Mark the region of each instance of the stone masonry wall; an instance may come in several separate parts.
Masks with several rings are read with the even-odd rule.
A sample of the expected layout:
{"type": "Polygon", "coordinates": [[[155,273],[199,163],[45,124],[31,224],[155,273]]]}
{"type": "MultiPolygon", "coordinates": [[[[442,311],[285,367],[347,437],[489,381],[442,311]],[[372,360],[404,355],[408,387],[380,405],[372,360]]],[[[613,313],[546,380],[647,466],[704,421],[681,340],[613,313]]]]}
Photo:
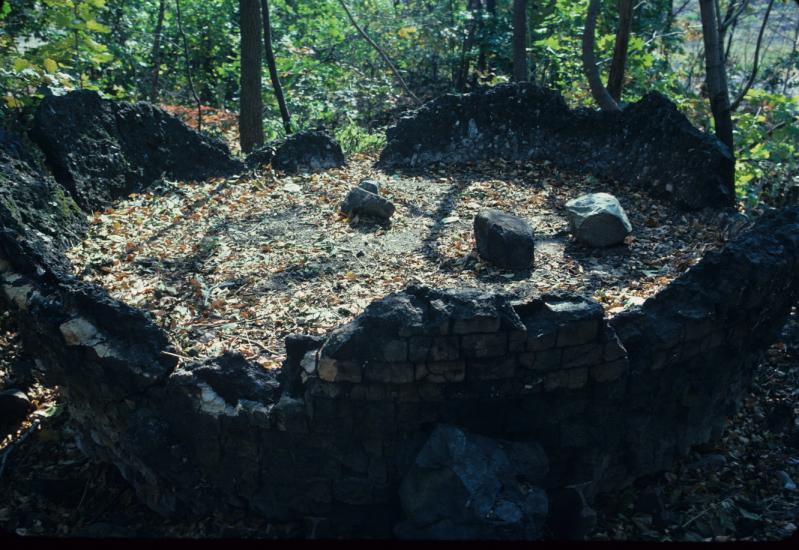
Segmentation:
{"type": "Polygon", "coordinates": [[[559,167],[635,184],[654,195],[688,209],[734,206],[734,160],[726,146],[713,136],[697,130],[669,99],[659,93],[651,93],[619,112],[604,112],[586,109],[570,109],[560,94],[530,83],[513,83],[499,85],[460,95],[448,94],[431,101],[404,116],[387,131],[387,143],[380,156],[379,165],[384,168],[414,170],[436,163],[455,164],[498,158],[509,160],[546,160],[559,167]]]}
{"type": "Polygon", "coordinates": [[[579,486],[587,498],[660,469],[694,445],[716,437],[742,397],[762,353],[775,337],[799,291],[799,208],[762,215],[753,230],[711,254],[639,308],[606,320],[599,304],[576,295],[506,296],[471,290],[438,290],[415,286],[372,303],[357,319],[324,337],[292,336],[287,339],[288,360],[280,372],[266,371],[233,354],[201,362],[177,362],[165,335],[142,313],[108,297],[103,290],[75,280],[10,232],[0,230],[0,298],[19,320],[23,336],[55,382],[63,386],[85,450],[115,464],[149,506],[165,515],[204,515],[213,511],[258,513],[277,523],[298,523],[316,535],[392,536],[405,513],[398,496],[399,486],[436,426],[453,425],[488,438],[538,444],[548,458],[547,474],[536,482],[552,497],[565,487],[579,486]]]}

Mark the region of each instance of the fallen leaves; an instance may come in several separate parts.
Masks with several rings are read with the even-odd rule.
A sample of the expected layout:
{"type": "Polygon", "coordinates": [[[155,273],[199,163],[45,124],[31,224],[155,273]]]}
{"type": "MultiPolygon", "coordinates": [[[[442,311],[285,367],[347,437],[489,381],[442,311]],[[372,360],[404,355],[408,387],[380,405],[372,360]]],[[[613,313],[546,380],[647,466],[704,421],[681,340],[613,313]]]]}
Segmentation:
{"type": "Polygon", "coordinates": [[[636,189],[556,171],[549,164],[488,162],[461,168],[435,167],[429,176],[406,177],[375,172],[372,157],[353,158],[347,167],[323,173],[283,177],[268,169],[252,177],[218,178],[204,183],[162,181],[152,192],[135,194],[100,213],[93,214],[89,238],[68,253],[79,276],[105,287],[113,296],[150,312],[156,323],[168,330],[178,351],[191,357],[208,357],[226,350],[239,350],[252,360],[279,364],[283,357],[283,338],[294,331],[321,335],[354,318],[371,302],[414,282],[442,288],[472,286],[506,292],[568,290],[592,295],[613,315],[653,294],[723,241],[713,221],[696,214],[683,214],[636,189]],[[487,207],[503,209],[525,217],[532,223],[537,237],[535,267],[530,277],[502,271],[482,262],[475,253],[471,222],[478,209],[487,207]],[[618,196],[635,229],[626,247],[610,250],[588,250],[571,242],[563,208],[566,201],[600,186],[618,196]],[[398,207],[389,228],[342,217],[337,206],[351,187],[367,177],[380,181],[382,193],[398,207]]]}

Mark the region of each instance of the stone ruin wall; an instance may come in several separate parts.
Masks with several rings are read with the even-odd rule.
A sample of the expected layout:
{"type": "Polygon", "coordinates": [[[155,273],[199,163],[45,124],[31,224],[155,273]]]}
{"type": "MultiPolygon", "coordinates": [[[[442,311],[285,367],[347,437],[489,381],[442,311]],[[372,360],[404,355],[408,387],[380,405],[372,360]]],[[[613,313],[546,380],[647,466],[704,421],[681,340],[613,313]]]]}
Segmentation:
{"type": "MultiPolygon", "coordinates": [[[[605,320],[601,305],[576,295],[502,296],[467,290],[446,291],[414,287],[372,303],[360,317],[323,338],[298,335],[286,338],[287,360],[281,371],[267,371],[233,354],[202,361],[177,359],[166,334],[141,312],[109,297],[104,289],[76,280],[58,242],[47,236],[57,234],[58,221],[40,235],[35,216],[7,215],[4,201],[0,210],[0,303],[12,311],[24,340],[51,382],[61,385],[86,452],[116,465],[147,505],[167,516],[206,515],[213,511],[250,511],[276,522],[304,522],[315,534],[390,536],[405,518],[401,485],[436,426],[450,425],[500,441],[532,442],[544,450],[548,464],[534,480],[554,504],[565,487],[576,487],[587,498],[664,468],[693,445],[718,437],[746,390],[763,351],[772,343],[796,299],[799,261],[799,208],[764,214],[753,230],[708,256],[641,307],[605,320]]],[[[25,160],[13,160],[18,181],[42,180],[48,190],[58,185],[25,160]]]]}
{"type": "Polygon", "coordinates": [[[655,196],[689,210],[734,206],[734,159],[727,148],[715,136],[697,130],[668,98],[658,93],[649,93],[639,101],[628,105],[620,112],[604,112],[587,109],[570,109],[561,94],[530,83],[513,83],[484,88],[472,93],[444,95],[405,115],[387,130],[387,143],[380,156],[379,165],[388,169],[417,170],[436,163],[459,164],[489,159],[548,161],[561,168],[636,185],[655,196]]]}
{"type": "Polygon", "coordinates": [[[147,504],[165,514],[204,514],[216,509],[249,510],[277,521],[322,521],[333,534],[389,535],[403,514],[397,497],[399,483],[434,426],[444,423],[497,439],[539,442],[549,460],[549,474],[539,483],[548,492],[577,484],[588,497],[664,468],[693,445],[718,437],[746,389],[763,350],[773,341],[796,298],[799,256],[799,208],[765,215],[753,230],[705,259],[640,307],[605,321],[600,304],[571,294],[513,298],[466,290],[440,291],[415,286],[371,304],[362,315],[324,338],[297,336],[287,338],[288,360],[279,374],[259,368],[234,355],[178,365],[164,334],[137,311],[108,297],[105,292],[57,271],[3,232],[1,241],[2,299],[14,311],[27,344],[38,351],[40,363],[65,390],[74,417],[84,431],[83,448],[117,465],[147,504]]]}

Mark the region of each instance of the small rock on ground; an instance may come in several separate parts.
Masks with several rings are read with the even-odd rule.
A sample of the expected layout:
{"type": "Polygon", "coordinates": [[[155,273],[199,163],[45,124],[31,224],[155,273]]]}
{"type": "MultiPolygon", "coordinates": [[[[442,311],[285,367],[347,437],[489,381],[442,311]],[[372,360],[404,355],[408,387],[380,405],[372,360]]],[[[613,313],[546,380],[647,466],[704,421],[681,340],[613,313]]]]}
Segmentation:
{"type": "Polygon", "coordinates": [[[616,197],[607,193],[590,193],[579,197],[566,203],[567,216],[571,227],[572,232],[578,241],[591,247],[606,247],[621,244],[626,236],[631,233],[632,228],[625,212],[616,197]]]}

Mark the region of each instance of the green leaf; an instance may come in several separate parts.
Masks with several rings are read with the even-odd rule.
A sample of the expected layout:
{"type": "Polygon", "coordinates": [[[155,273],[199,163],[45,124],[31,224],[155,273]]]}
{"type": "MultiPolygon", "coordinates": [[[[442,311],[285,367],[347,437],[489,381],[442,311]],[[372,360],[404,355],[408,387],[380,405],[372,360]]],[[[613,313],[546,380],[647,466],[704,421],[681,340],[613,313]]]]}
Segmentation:
{"type": "Polygon", "coordinates": [[[53,74],[58,70],[58,63],[54,60],[50,58],[44,58],[43,63],[44,67],[47,72],[53,74]]]}
{"type": "Polygon", "coordinates": [[[31,63],[25,59],[21,58],[16,58],[13,63],[14,70],[17,72],[20,72],[27,68],[32,67],[31,63]]]}
{"type": "Polygon", "coordinates": [[[92,19],[85,22],[85,25],[89,30],[102,33],[110,33],[112,29],[100,23],[93,19],[92,19]]]}

